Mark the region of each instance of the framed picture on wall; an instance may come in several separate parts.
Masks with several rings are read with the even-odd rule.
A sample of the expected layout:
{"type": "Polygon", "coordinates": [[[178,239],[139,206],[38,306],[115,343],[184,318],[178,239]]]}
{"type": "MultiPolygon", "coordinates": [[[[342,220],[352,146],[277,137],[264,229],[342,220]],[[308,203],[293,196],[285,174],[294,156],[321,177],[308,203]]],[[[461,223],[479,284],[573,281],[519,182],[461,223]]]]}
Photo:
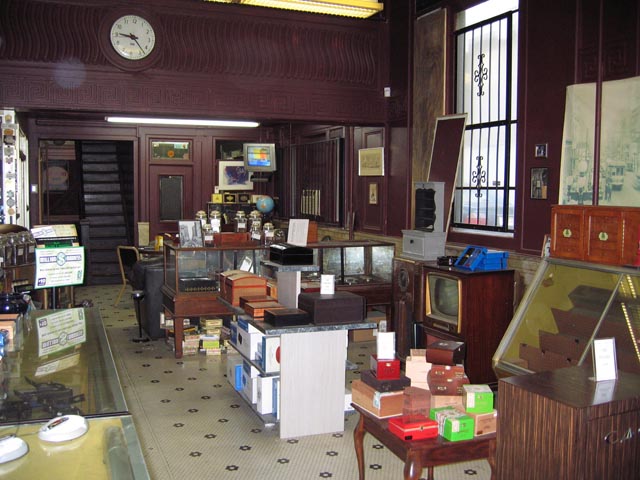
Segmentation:
{"type": "Polygon", "coordinates": [[[359,176],[384,176],[384,150],[381,146],[375,148],[358,149],[358,153],[359,166],[358,173],[359,176]]]}
{"type": "Polygon", "coordinates": [[[219,190],[253,190],[253,184],[250,180],[250,173],[246,169],[243,161],[219,161],[219,190]]]}

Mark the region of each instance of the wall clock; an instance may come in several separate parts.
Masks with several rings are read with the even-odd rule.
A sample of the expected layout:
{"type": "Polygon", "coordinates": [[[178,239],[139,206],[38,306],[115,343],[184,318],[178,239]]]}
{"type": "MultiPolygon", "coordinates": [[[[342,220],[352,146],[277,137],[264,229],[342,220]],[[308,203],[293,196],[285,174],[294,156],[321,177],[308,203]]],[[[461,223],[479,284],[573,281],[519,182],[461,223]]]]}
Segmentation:
{"type": "Polygon", "coordinates": [[[130,14],[119,17],[112,23],[110,31],[110,39],[111,45],[117,54],[123,58],[128,60],[135,61],[143,59],[149,56],[152,52],[156,44],[156,39],[154,30],[151,24],[144,18],[138,15],[130,14]]]}

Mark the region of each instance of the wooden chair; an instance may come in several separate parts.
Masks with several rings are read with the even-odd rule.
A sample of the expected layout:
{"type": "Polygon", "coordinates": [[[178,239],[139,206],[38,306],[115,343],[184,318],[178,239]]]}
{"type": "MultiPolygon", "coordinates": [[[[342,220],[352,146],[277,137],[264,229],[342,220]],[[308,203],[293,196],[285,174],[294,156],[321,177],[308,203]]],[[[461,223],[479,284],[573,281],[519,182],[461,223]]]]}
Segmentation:
{"type": "Polygon", "coordinates": [[[122,286],[117,296],[114,306],[118,305],[126,287],[130,283],[128,277],[136,262],[140,260],[140,254],[137,248],[133,246],[117,246],[117,253],[122,282],[122,286]]]}

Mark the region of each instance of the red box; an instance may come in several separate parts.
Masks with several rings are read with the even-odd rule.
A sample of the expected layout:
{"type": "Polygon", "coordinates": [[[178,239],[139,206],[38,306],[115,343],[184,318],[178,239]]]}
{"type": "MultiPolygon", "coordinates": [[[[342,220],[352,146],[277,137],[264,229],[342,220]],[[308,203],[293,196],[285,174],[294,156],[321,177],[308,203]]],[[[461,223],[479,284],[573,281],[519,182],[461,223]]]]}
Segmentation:
{"type": "Polygon", "coordinates": [[[390,418],[388,422],[388,430],[403,440],[408,441],[427,439],[437,437],[438,433],[438,422],[423,415],[404,415],[398,417],[390,418]]]}
{"type": "Polygon", "coordinates": [[[371,355],[371,362],[370,360],[371,369],[374,373],[377,379],[382,380],[392,380],[400,378],[400,359],[377,359],[377,355],[371,355]]]}

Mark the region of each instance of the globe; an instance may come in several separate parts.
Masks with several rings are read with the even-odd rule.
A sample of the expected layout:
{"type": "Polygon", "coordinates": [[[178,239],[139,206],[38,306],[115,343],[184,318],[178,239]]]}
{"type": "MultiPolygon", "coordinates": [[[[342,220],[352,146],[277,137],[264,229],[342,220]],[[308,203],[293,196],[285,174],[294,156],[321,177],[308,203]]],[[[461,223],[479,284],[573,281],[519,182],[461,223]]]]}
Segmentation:
{"type": "Polygon", "coordinates": [[[257,210],[264,214],[271,213],[275,206],[274,201],[270,196],[260,196],[256,203],[257,210]]]}

